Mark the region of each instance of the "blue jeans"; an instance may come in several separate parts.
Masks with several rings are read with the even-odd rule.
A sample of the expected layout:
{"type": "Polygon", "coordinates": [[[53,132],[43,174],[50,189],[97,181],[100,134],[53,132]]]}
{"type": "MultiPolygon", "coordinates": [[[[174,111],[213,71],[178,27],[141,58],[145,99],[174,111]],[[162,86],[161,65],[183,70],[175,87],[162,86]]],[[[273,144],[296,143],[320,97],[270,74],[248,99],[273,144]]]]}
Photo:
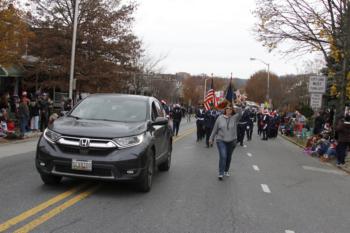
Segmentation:
{"type": "Polygon", "coordinates": [[[180,125],[180,122],[178,121],[173,121],[173,135],[176,135],[177,137],[179,129],[180,125]]]}
{"type": "Polygon", "coordinates": [[[217,147],[219,151],[219,175],[224,175],[224,172],[228,172],[229,171],[232,155],[233,152],[236,146],[236,140],[230,142],[218,141],[217,142],[217,147]]]}
{"type": "Polygon", "coordinates": [[[26,129],[26,128],[28,125],[28,118],[24,118],[26,117],[22,118],[19,118],[20,128],[20,134],[22,138],[27,130],[26,129]]]}

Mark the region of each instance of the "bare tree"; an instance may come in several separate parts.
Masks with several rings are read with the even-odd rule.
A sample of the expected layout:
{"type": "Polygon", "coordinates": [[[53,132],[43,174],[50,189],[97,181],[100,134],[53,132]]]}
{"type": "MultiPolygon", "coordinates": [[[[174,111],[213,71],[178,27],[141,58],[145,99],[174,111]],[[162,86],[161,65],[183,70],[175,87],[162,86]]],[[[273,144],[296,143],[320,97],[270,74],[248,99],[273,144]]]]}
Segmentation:
{"type": "Polygon", "coordinates": [[[288,54],[304,54],[312,52],[321,52],[329,68],[329,72],[334,72],[334,65],[342,67],[338,76],[338,82],[341,88],[340,92],[339,111],[344,108],[346,98],[345,93],[346,76],[349,71],[350,45],[350,17],[349,8],[350,2],[347,0],[318,0],[314,1],[308,0],[257,0],[257,8],[254,13],[258,20],[255,31],[258,40],[262,42],[270,51],[275,49],[280,45],[288,41],[294,44],[281,52],[288,54]]]}

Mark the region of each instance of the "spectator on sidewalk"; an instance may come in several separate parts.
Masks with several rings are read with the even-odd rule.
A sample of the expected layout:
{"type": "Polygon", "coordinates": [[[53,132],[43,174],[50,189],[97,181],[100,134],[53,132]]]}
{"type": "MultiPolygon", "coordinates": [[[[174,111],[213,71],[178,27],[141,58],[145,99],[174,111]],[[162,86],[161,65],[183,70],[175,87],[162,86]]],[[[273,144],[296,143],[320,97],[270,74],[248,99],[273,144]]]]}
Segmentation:
{"type": "Polygon", "coordinates": [[[42,133],[46,128],[48,124],[49,116],[49,106],[48,97],[46,93],[43,93],[39,100],[40,118],[40,129],[42,133]]]}
{"type": "Polygon", "coordinates": [[[9,97],[10,97],[8,93],[6,93],[1,96],[0,105],[0,112],[2,115],[2,120],[6,122],[9,118],[8,113],[9,115],[10,106],[9,101],[9,97]]]}
{"type": "Polygon", "coordinates": [[[316,115],[314,123],[314,127],[313,134],[316,135],[321,133],[324,125],[325,121],[323,117],[320,112],[317,112],[316,115]]]}
{"type": "Polygon", "coordinates": [[[29,106],[30,100],[28,97],[28,95],[26,91],[23,91],[22,94],[22,98],[27,105],[29,106]]]}
{"type": "Polygon", "coordinates": [[[65,101],[64,106],[64,111],[70,111],[71,110],[73,106],[72,100],[73,99],[69,98],[65,101]]]}
{"type": "Polygon", "coordinates": [[[24,136],[26,132],[26,127],[28,123],[30,115],[29,110],[29,106],[28,108],[27,102],[25,98],[22,98],[19,106],[18,113],[18,117],[20,125],[20,138],[24,138],[24,136]]]}
{"type": "Polygon", "coordinates": [[[321,161],[326,162],[327,162],[333,158],[336,157],[336,148],[337,144],[335,140],[333,138],[330,142],[330,144],[325,154],[321,157],[321,161]]]}
{"type": "Polygon", "coordinates": [[[343,166],[345,163],[345,156],[346,158],[347,151],[350,147],[350,114],[346,113],[345,117],[342,119],[340,119],[337,125],[336,129],[338,137],[338,143],[336,153],[337,151],[337,166],[343,166]]]}
{"type": "Polygon", "coordinates": [[[29,110],[30,110],[31,123],[30,126],[31,130],[36,132],[37,131],[39,130],[39,104],[37,99],[35,99],[30,102],[29,110]]]}
{"type": "Polygon", "coordinates": [[[1,108],[0,111],[0,137],[6,137],[7,135],[7,124],[6,115],[5,117],[6,110],[3,108],[1,108]]]}

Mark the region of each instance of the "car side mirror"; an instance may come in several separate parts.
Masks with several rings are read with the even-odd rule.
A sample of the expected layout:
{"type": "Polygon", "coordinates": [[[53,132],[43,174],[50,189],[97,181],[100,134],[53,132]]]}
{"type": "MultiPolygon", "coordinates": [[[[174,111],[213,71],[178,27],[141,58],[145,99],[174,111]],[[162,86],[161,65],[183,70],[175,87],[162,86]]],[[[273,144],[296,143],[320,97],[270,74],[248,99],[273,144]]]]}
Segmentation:
{"type": "Polygon", "coordinates": [[[60,114],[62,116],[66,116],[68,112],[69,111],[61,111],[60,114]]]}
{"type": "Polygon", "coordinates": [[[168,123],[168,118],[164,117],[157,117],[152,123],[153,127],[155,125],[167,125],[168,123]]]}

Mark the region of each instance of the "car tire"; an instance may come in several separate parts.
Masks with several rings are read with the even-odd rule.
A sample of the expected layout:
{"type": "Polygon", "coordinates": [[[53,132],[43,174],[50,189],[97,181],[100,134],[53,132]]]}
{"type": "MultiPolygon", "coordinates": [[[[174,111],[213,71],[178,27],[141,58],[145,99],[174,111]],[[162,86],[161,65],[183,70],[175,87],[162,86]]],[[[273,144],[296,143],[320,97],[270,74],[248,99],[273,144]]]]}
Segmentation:
{"type": "Polygon", "coordinates": [[[40,174],[41,178],[44,183],[44,184],[49,185],[56,185],[60,183],[62,179],[62,177],[60,176],[56,176],[45,174],[40,174]]]}
{"type": "Polygon", "coordinates": [[[154,170],[154,158],[153,154],[155,153],[152,153],[152,156],[149,156],[148,159],[146,168],[142,175],[142,176],[138,184],[138,187],[139,191],[144,192],[148,192],[151,190],[153,178],[154,170]]]}
{"type": "Polygon", "coordinates": [[[166,161],[165,161],[158,166],[158,169],[161,171],[169,171],[171,165],[171,161],[172,145],[170,141],[168,145],[167,157],[166,161]]]}

